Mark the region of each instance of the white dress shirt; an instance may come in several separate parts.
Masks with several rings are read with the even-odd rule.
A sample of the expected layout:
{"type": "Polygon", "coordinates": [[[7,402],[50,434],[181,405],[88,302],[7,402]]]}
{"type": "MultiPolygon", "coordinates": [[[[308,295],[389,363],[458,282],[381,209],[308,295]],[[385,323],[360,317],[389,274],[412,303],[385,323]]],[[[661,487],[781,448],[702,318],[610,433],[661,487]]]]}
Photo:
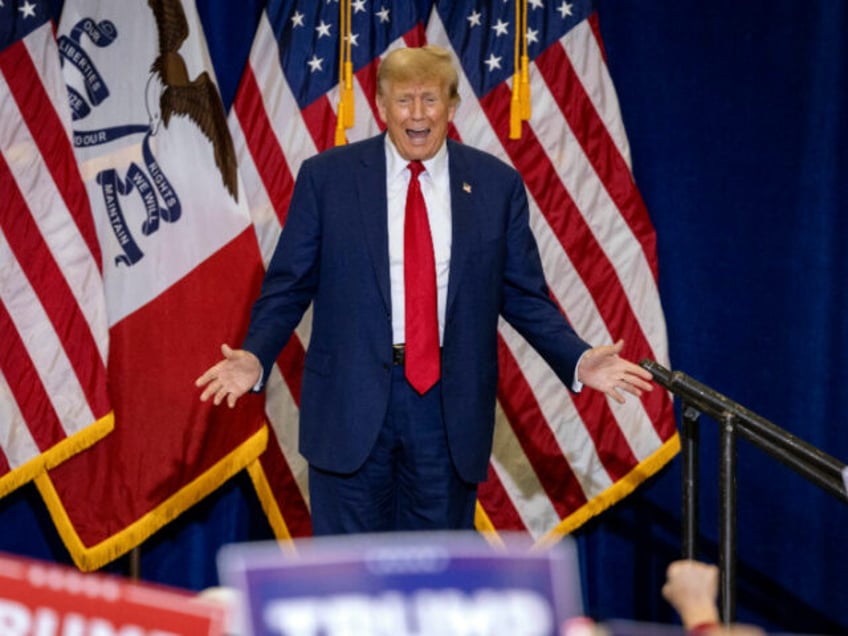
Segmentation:
{"type": "MultiPolygon", "coordinates": [[[[445,311],[449,276],[452,232],[451,223],[450,182],[448,164],[447,144],[443,143],[435,156],[422,162],[426,170],[418,176],[423,196],[425,201],[434,249],[436,267],[437,305],[440,343],[444,342],[445,311]]],[[[403,256],[404,248],[404,225],[407,190],[411,174],[407,166],[409,162],[401,157],[388,135],[385,136],[387,179],[389,256],[393,343],[402,345],[405,341],[405,306],[403,256]]],[[[575,366],[571,389],[579,393],[584,385],[577,379],[577,371],[585,353],[575,366]]]]}

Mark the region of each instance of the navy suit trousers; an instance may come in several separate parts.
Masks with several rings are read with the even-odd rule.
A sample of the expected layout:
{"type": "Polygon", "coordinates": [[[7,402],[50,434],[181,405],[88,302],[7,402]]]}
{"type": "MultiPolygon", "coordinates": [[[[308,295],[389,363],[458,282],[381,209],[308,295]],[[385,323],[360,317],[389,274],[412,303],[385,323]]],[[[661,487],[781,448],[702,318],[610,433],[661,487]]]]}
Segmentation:
{"type": "Polygon", "coordinates": [[[376,443],[363,466],[352,474],[340,474],[309,467],[309,487],[313,529],[314,535],[423,530],[458,530],[473,529],[476,500],[476,484],[465,482],[458,476],[450,456],[442,413],[441,382],[437,384],[421,397],[406,381],[402,364],[393,366],[389,408],[376,443]]]}

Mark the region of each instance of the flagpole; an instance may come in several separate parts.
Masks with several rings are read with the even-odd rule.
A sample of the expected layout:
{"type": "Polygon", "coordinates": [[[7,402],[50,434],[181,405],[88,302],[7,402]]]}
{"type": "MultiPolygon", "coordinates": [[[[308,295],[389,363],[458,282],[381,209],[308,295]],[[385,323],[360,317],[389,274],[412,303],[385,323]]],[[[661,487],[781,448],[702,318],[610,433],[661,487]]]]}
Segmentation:
{"type": "Polygon", "coordinates": [[[129,551],[128,556],[129,560],[128,569],[128,575],[131,580],[139,581],[141,577],[141,555],[140,546],[136,546],[129,551]]]}

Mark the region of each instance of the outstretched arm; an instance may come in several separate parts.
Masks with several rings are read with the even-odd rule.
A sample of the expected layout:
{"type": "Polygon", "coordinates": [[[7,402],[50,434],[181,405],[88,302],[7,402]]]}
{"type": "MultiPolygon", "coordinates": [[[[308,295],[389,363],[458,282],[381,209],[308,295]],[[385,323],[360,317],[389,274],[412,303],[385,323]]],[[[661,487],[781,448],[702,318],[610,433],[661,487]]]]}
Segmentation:
{"type": "Polygon", "coordinates": [[[259,359],[252,353],[243,349],[234,350],[224,343],[221,348],[224,359],[210,368],[194,382],[197,387],[204,387],[200,398],[202,402],[212,397],[216,406],[226,399],[228,406],[232,409],[239,398],[253,388],[261,377],[262,369],[259,359]]]}
{"type": "Polygon", "coordinates": [[[623,339],[612,345],[597,346],[587,351],[578,363],[577,380],[585,385],[602,392],[620,403],[625,403],[625,398],[619,391],[624,391],[638,397],[645,391],[649,391],[653,389],[651,373],[640,366],[618,356],[624,345],[623,339]]]}

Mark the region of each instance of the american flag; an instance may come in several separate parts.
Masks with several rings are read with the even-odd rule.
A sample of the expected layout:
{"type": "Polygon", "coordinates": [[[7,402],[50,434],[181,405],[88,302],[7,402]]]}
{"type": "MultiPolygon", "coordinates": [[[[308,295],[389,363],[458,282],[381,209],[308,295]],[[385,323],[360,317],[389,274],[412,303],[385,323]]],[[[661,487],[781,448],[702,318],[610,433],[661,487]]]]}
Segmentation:
{"type": "MultiPolygon", "coordinates": [[[[658,292],[654,230],[631,173],[629,150],[614,90],[605,63],[596,14],[591,1],[537,0],[522,2],[441,0],[418,14],[419,3],[386,0],[318,1],[270,0],[262,17],[230,118],[252,217],[266,265],[284,223],[294,181],[302,160],[334,144],[340,91],[342,23],[348,22],[356,121],[344,131],[351,142],[380,131],[374,100],[376,68],[382,54],[395,47],[434,43],[452,50],[459,65],[461,102],[450,135],[489,152],[515,166],[524,178],[530,199],[532,228],[540,248],[551,294],[578,333],[594,345],[625,339],[624,356],[634,361],[646,357],[668,362],[665,325],[658,292]],[[509,137],[517,23],[526,37],[531,112],[517,140],[509,137]]],[[[672,458],[679,448],[670,396],[660,389],[620,405],[589,389],[574,397],[516,332],[502,321],[499,332],[500,374],[495,442],[488,479],[480,488],[477,522],[480,529],[524,530],[540,541],[555,540],[623,497],[672,458]]],[[[280,357],[269,383],[266,409],[275,437],[251,475],[278,536],[307,534],[309,530],[305,462],[297,453],[297,416],[302,364],[311,329],[308,313],[280,357]]]]}
{"type": "Polygon", "coordinates": [[[101,268],[101,255],[88,198],[74,158],[70,132],[70,117],[48,5],[36,0],[8,1],[0,4],[0,199],[0,354],[0,497],[29,481],[43,477],[45,471],[97,441],[112,430],[113,418],[106,386],[107,327],[101,268]]]}

